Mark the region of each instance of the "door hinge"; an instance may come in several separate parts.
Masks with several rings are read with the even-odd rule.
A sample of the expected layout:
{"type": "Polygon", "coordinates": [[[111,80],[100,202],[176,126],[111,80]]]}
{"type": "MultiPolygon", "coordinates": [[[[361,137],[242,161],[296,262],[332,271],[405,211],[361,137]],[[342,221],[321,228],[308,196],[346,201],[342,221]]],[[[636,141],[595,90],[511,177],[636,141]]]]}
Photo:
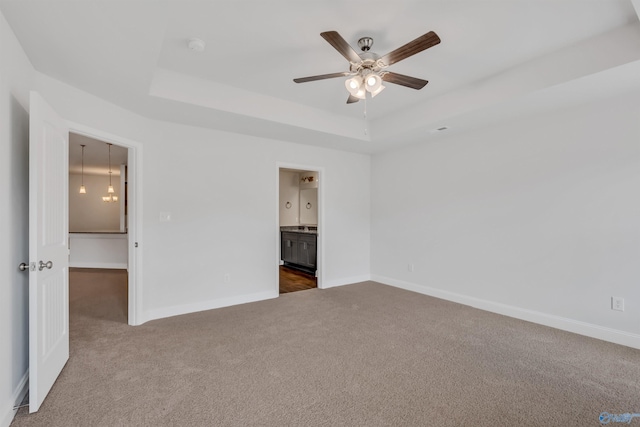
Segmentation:
{"type": "Polygon", "coordinates": [[[138,248],[138,242],[135,242],[134,245],[135,248],[138,248]]]}

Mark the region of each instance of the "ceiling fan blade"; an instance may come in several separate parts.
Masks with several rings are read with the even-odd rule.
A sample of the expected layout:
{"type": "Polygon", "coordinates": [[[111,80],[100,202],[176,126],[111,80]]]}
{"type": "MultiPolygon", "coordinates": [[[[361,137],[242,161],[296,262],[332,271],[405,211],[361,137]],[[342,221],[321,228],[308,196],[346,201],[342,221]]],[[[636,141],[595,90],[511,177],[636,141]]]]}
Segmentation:
{"type": "Polygon", "coordinates": [[[293,81],[297,83],[301,83],[320,80],[340,77],[347,76],[351,74],[353,74],[349,72],[340,72],[336,73],[332,73],[330,74],[319,75],[293,79],[293,81]]]}
{"type": "Polygon", "coordinates": [[[386,67],[418,53],[440,43],[441,40],[435,32],[431,31],[381,57],[379,61],[383,62],[386,67]]]}
{"type": "Polygon", "coordinates": [[[350,94],[348,98],[346,103],[348,104],[355,103],[359,101],[359,98],[356,97],[350,94]]]}
{"type": "Polygon", "coordinates": [[[340,53],[351,63],[358,63],[362,61],[362,60],[358,54],[344,39],[338,32],[334,31],[330,31],[326,32],[322,32],[320,35],[340,53]]]}
{"type": "Polygon", "coordinates": [[[417,78],[396,73],[392,72],[387,72],[382,75],[382,80],[386,82],[400,85],[414,89],[418,90],[423,88],[429,81],[417,78]]]}

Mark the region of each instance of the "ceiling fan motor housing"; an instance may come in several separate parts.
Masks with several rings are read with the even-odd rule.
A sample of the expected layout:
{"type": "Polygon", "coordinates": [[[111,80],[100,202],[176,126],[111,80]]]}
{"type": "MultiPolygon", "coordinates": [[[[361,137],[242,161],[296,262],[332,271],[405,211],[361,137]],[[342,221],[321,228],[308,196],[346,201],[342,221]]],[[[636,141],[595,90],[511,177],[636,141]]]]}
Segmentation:
{"type": "Polygon", "coordinates": [[[363,52],[365,52],[369,51],[373,44],[373,39],[370,37],[363,37],[358,40],[358,45],[363,52]]]}

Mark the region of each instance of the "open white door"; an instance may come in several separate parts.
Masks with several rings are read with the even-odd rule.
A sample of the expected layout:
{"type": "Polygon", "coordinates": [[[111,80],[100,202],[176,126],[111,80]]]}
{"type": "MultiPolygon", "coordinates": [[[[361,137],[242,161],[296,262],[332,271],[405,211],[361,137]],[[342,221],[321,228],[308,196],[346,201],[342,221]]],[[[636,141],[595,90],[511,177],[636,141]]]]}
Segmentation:
{"type": "Polygon", "coordinates": [[[29,285],[29,408],[30,414],[37,411],[69,358],[68,235],[68,129],[66,124],[37,92],[31,92],[30,96],[29,225],[29,258],[30,262],[29,285]]]}

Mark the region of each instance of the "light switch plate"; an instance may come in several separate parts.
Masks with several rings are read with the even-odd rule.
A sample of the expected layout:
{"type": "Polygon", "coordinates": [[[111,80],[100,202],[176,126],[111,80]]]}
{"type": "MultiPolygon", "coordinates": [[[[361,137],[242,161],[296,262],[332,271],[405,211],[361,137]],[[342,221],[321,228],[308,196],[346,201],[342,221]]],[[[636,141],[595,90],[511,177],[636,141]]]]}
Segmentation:
{"type": "Polygon", "coordinates": [[[160,222],[166,222],[171,221],[171,213],[169,212],[160,212],[160,214],[159,218],[160,222]]]}
{"type": "Polygon", "coordinates": [[[624,298],[620,297],[612,297],[611,300],[611,306],[612,310],[620,311],[624,311],[624,298]]]}

